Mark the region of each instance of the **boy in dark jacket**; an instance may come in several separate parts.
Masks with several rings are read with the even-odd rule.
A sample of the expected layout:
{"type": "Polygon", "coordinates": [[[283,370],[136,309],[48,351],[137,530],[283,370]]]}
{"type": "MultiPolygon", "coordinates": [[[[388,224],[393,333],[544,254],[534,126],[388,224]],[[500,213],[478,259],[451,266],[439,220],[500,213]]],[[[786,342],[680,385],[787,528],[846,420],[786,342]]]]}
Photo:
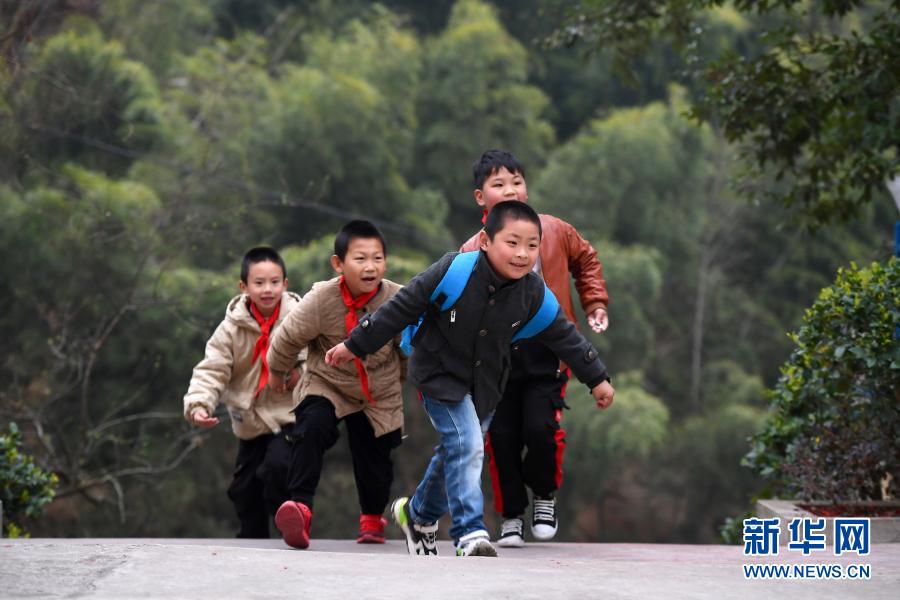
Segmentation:
{"type": "MultiPolygon", "coordinates": [[[[532,272],[541,239],[541,223],[536,213],[524,203],[512,201],[498,203],[489,214],[480,237],[480,254],[465,288],[452,308],[438,313],[429,300],[457,253],[450,253],[411,280],[400,292],[373,314],[362,319],[346,341],[327,351],[326,363],[336,365],[371,354],[424,314],[428,314],[414,338],[415,350],[410,359],[408,377],[420,391],[426,411],[440,436],[440,444],[412,498],[400,498],[392,504],[392,515],[406,535],[410,554],[436,555],[437,520],[450,509],[452,522],[450,533],[460,556],[496,556],[483,520],[483,498],[480,481],[484,450],[483,435],[501,398],[510,366],[510,349],[513,336],[541,307],[546,289],[540,277],[532,272]]],[[[614,391],[595,349],[580,335],[562,310],[558,310],[554,321],[536,336],[569,364],[579,379],[589,385],[599,408],[606,408],[612,403],[614,391]]]]}
{"type": "MultiPolygon", "coordinates": [[[[524,514],[529,501],[526,486],[534,493],[531,532],[535,539],[545,541],[554,537],[558,527],[555,494],[562,482],[562,464],[567,435],[561,424],[569,370],[545,344],[528,339],[515,347],[512,356],[509,380],[488,432],[486,445],[493,488],[495,509],[503,518],[498,546],[524,547],[524,514]]],[[[540,214],[542,236],[538,258],[534,268],[557,298],[569,320],[576,321],[570,286],[570,274],[590,328],[598,333],[606,330],[608,297],[601,265],[595,250],[571,224],[550,215],[540,214]]],[[[513,154],[502,150],[488,150],[473,164],[474,198],[485,214],[498,202],[513,200],[528,202],[528,195],[524,168],[513,154]]],[[[462,253],[479,248],[479,234],[475,234],[461,248],[462,253]]]]}

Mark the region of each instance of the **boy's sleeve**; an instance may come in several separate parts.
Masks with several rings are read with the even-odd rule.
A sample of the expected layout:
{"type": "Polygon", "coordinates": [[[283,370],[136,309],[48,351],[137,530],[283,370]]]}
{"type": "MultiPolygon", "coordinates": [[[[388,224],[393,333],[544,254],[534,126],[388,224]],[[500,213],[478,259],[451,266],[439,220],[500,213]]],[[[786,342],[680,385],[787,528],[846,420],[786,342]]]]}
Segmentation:
{"type": "Polygon", "coordinates": [[[195,366],[188,391],[183,400],[185,418],[190,420],[191,411],[198,407],[205,408],[211,417],[218,403],[220,396],[231,378],[233,366],[233,342],[224,320],[217,328],[207,343],[203,360],[195,366]]]}
{"type": "Polygon", "coordinates": [[[416,276],[373,314],[365,316],[351,332],[346,344],[347,348],[358,357],[362,358],[373,353],[399,335],[406,326],[415,322],[426,310],[430,301],[430,296],[448,269],[450,264],[457,253],[448,253],[444,257],[416,276]]]}
{"type": "Polygon", "coordinates": [[[270,372],[275,376],[283,376],[287,372],[298,365],[301,360],[306,361],[306,354],[305,350],[309,343],[320,334],[320,325],[318,321],[317,300],[318,294],[314,291],[307,294],[295,305],[284,319],[275,329],[269,344],[267,355],[267,362],[270,372]]]}
{"type": "Polygon", "coordinates": [[[534,338],[548,346],[558,357],[570,367],[578,379],[591,389],[603,381],[609,379],[606,369],[593,345],[578,331],[573,323],[568,320],[561,306],[554,320],[550,325],[534,338]]]}
{"type": "Polygon", "coordinates": [[[575,285],[585,314],[589,315],[599,308],[607,309],[609,299],[602,271],[602,266],[592,245],[579,234],[575,227],[564,221],[564,225],[569,269],[575,281],[575,285]]]}

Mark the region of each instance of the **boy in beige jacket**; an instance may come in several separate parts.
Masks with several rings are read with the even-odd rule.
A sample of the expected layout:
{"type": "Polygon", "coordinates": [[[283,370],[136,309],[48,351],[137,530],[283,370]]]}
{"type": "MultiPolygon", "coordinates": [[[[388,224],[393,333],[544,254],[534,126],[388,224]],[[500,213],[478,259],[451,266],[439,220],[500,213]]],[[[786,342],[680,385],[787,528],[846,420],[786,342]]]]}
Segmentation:
{"type": "Polygon", "coordinates": [[[297,385],[302,357],[298,351],[273,386],[267,386],[271,381],[266,355],[271,333],[300,300],[298,295],[288,292],[285,265],[280,255],[272,248],[258,247],[246,252],[241,265],[240,295],[229,301],[225,317],[207,343],[204,359],[195,367],[188,391],[183,400],[185,418],[198,427],[209,428],[218,425],[219,419],[213,415],[219,402],[224,402],[231,420],[233,432],[240,439],[233,479],[228,489],[228,496],[234,504],[240,523],[239,538],[269,538],[269,519],[287,495],[284,485],[289,458],[288,446],[282,434],[282,427],[293,423],[291,390],[297,385]]]}
{"type": "Polygon", "coordinates": [[[322,470],[324,453],[335,444],[339,436],[338,425],[341,420],[346,424],[361,511],[358,543],[384,543],[384,522],[382,515],[387,505],[393,476],[391,451],[400,444],[403,421],[402,404],[402,381],[405,376],[405,359],[399,348],[399,336],[370,355],[365,362],[357,360],[338,368],[327,366],[324,361],[325,351],[345,339],[361,317],[371,313],[397,293],[401,286],[383,278],[386,264],[386,247],[380,231],[368,221],[351,221],[336,236],[331,264],[340,277],[316,284],[291,311],[273,338],[269,348],[268,361],[276,382],[290,366],[300,348],[308,347],[308,362],[300,386],[301,403],[295,408],[296,422],[289,434],[292,443],[288,482],[289,498],[277,511],[275,521],[287,544],[297,548],[308,548],[314,496],[322,470]]]}

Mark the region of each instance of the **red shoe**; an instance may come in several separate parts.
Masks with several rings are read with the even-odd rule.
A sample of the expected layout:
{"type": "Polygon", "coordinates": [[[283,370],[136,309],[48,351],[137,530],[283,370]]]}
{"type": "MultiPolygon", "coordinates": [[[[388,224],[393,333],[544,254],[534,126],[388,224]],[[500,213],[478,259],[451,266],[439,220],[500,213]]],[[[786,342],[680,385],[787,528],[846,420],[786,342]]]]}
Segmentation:
{"type": "Polygon", "coordinates": [[[312,516],[312,512],[305,504],[292,501],[285,501],[279,508],[275,516],[275,523],[286,543],[294,548],[305,549],[310,545],[310,528],[312,516]]]}
{"type": "Polygon", "coordinates": [[[364,544],[385,544],[384,529],[387,522],[381,515],[367,514],[361,514],[360,517],[359,531],[357,539],[357,543],[364,544]]]}

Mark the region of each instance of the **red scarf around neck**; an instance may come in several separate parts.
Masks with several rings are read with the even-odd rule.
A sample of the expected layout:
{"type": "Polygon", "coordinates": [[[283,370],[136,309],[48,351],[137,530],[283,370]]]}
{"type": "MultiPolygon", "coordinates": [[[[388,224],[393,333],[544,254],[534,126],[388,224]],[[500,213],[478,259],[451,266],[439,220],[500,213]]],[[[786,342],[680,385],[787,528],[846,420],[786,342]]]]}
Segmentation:
{"type": "Polygon", "coordinates": [[[481,221],[483,225],[486,223],[486,220],[489,212],[487,208],[483,208],[482,220],[481,221]]]}
{"type": "MultiPolygon", "coordinates": [[[[347,309],[345,317],[345,327],[347,335],[357,326],[358,322],[357,310],[365,306],[378,291],[378,288],[369,293],[361,295],[354,299],[342,275],[339,284],[343,301],[347,309]]],[[[360,380],[363,393],[370,404],[375,405],[375,401],[372,397],[369,389],[367,373],[363,364],[359,358],[354,358],[354,360],[360,380]]]]}
{"type": "Polygon", "coordinates": [[[278,319],[280,311],[280,300],[273,312],[268,318],[264,317],[254,303],[250,300],[250,311],[256,322],[260,325],[261,333],[255,344],[251,361],[251,365],[256,362],[257,358],[261,358],[261,371],[259,383],[254,397],[257,397],[268,382],[269,376],[269,371],[267,361],[267,353],[269,345],[269,338],[271,330],[274,326],[278,319]]]}

